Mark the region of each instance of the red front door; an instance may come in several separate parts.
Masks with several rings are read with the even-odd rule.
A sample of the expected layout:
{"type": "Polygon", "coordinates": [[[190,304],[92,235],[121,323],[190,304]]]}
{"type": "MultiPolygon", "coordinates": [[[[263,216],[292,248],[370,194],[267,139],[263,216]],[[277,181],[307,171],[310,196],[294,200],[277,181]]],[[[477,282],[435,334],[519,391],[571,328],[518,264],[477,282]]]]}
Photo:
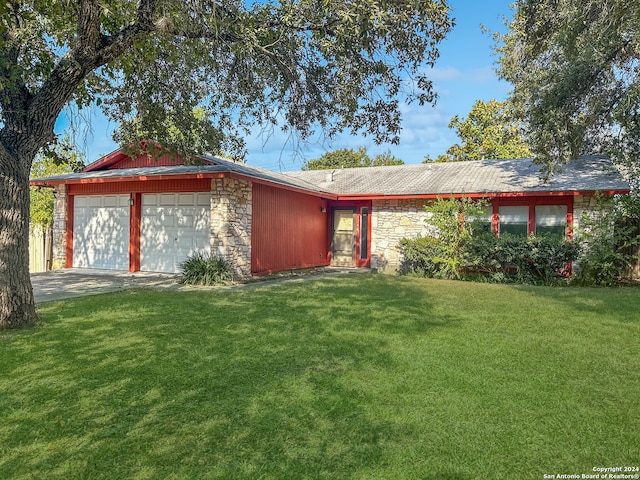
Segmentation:
{"type": "Polygon", "coordinates": [[[365,205],[335,205],[332,210],[331,266],[345,266],[370,267],[370,204],[365,205]]]}

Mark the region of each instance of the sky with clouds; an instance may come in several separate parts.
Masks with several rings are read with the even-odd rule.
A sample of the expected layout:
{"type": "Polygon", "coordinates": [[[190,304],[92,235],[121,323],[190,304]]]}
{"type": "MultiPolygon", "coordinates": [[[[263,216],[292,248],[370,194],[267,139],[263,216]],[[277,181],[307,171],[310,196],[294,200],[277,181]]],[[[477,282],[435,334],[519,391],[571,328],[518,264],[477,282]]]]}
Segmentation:
{"type": "MultiPolygon", "coordinates": [[[[278,171],[299,170],[305,160],[317,158],[327,151],[342,148],[356,148],[365,147],[371,156],[388,151],[410,164],[422,162],[426,154],[434,158],[459,141],[454,131],[448,128],[449,120],[456,115],[466,117],[475,101],[495,99],[502,100],[508,95],[511,85],[498,79],[494,71],[496,59],[493,50],[493,40],[491,35],[482,31],[481,24],[493,31],[504,31],[504,18],[511,18],[512,12],[509,7],[511,0],[450,0],[456,25],[439,47],[440,57],[428,75],[433,82],[439,97],[436,105],[402,105],[401,110],[403,121],[399,145],[377,145],[368,137],[343,135],[335,139],[329,144],[320,139],[301,145],[291,142],[286,135],[277,130],[266,136],[257,133],[247,139],[248,154],[246,160],[249,164],[278,171]]],[[[112,132],[116,125],[107,121],[97,107],[72,120],[81,131],[84,124],[90,124],[90,133],[79,149],[84,150],[88,163],[118,148],[112,139],[112,132]]],[[[61,119],[57,132],[68,126],[68,121],[61,119]]]]}

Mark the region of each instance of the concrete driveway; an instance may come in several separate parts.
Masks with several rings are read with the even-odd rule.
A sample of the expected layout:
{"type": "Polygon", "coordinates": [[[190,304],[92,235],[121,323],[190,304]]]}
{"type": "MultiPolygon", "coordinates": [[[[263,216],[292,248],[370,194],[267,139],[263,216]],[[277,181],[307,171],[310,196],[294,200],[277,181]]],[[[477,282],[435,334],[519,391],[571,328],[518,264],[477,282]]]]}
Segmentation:
{"type": "Polygon", "coordinates": [[[73,268],[30,274],[33,287],[35,302],[39,303],[95,294],[113,292],[134,288],[144,288],[148,287],[161,288],[173,288],[178,286],[178,276],[174,274],[169,274],[138,272],[133,273],[120,271],[88,269],[79,269],[73,268]]]}
{"type": "Polygon", "coordinates": [[[57,270],[41,273],[31,273],[35,302],[39,303],[97,294],[114,292],[136,288],[162,288],[178,290],[207,290],[225,288],[255,288],[288,282],[303,281],[347,274],[363,274],[371,271],[369,269],[341,267],[318,267],[296,271],[288,271],[262,277],[257,277],[245,282],[236,283],[225,287],[214,287],[183,285],[178,282],[179,274],[169,274],[142,272],[128,272],[111,270],[83,269],[78,268],[57,270]]]}

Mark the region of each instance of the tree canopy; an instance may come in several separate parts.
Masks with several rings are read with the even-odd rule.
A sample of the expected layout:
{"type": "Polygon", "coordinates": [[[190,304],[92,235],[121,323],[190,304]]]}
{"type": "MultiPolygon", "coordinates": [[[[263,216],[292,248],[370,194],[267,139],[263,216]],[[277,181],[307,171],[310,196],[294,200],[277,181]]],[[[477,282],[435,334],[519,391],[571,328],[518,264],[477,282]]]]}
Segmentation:
{"type": "Polygon", "coordinates": [[[640,149],[640,9],[638,0],[517,0],[513,5],[515,12],[506,34],[496,36],[500,76],[515,85],[511,97],[516,113],[527,125],[527,136],[536,158],[545,165],[550,174],[563,163],[581,154],[604,150],[611,151],[617,159],[636,163],[640,149]]]}
{"type": "MultiPolygon", "coordinates": [[[[403,2],[392,5],[380,0],[363,0],[356,2],[306,0],[260,2],[200,0],[196,1],[154,0],[97,0],[32,2],[7,1],[0,11],[0,36],[2,43],[0,78],[5,95],[0,110],[7,134],[18,105],[24,107],[23,116],[57,112],[72,99],[79,108],[97,102],[116,123],[136,121],[136,128],[120,128],[117,139],[126,143],[144,136],[182,149],[190,145],[187,140],[171,145],[171,127],[187,135],[195,129],[211,151],[223,150],[241,155],[243,148],[242,136],[250,126],[279,124],[304,138],[320,127],[330,135],[345,130],[370,133],[378,141],[397,141],[400,118],[398,112],[399,100],[407,98],[425,103],[433,101],[436,94],[424,72],[438,58],[437,44],[452,26],[446,1],[403,2]],[[408,72],[414,80],[414,91],[403,91],[408,72]]],[[[47,138],[53,133],[47,122],[47,138]]]]}
{"type": "Polygon", "coordinates": [[[378,166],[400,165],[404,164],[404,161],[393,156],[389,151],[377,155],[372,158],[368,155],[366,149],[361,147],[357,150],[346,148],[339,149],[326,153],[316,160],[305,161],[301,170],[318,170],[329,169],[352,168],[378,166]]]}
{"type": "Polygon", "coordinates": [[[121,126],[117,139],[124,145],[136,145],[140,137],[161,142],[172,150],[187,154],[196,146],[211,152],[224,151],[237,156],[244,155],[243,134],[259,125],[274,129],[277,125],[303,140],[319,129],[329,136],[345,131],[371,134],[376,142],[397,142],[400,128],[400,101],[434,102],[436,95],[426,69],[438,59],[437,46],[453,26],[447,0],[389,2],[385,0],[290,0],[255,2],[240,0],[25,0],[7,0],[0,7],[0,211],[7,213],[0,218],[0,328],[34,321],[36,317],[28,274],[29,172],[36,153],[54,139],[54,126],[63,108],[79,109],[96,104],[121,126]]]}
{"type": "Polygon", "coordinates": [[[487,102],[480,100],[476,101],[467,117],[462,119],[457,115],[452,118],[448,126],[456,130],[458,137],[462,140],[462,144],[455,144],[446,151],[452,161],[457,161],[487,159],[524,158],[530,156],[531,152],[523,136],[523,127],[522,123],[514,119],[508,102],[500,102],[493,99],[487,102]]]}
{"type": "MultiPolygon", "coordinates": [[[[37,155],[32,165],[30,178],[39,178],[61,174],[81,171],[84,167],[83,157],[72,144],[70,138],[66,137],[59,142],[55,142],[50,149],[37,155]]],[[[54,194],[50,188],[42,187],[30,187],[30,219],[32,227],[37,226],[44,230],[53,225],[54,215],[54,194]]]]}

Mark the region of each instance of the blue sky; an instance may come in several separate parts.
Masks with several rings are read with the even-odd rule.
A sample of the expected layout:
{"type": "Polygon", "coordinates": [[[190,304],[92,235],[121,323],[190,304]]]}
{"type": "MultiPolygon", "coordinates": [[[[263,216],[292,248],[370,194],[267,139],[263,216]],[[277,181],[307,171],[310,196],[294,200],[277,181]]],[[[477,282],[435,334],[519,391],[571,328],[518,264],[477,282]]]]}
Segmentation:
{"type": "MultiPolygon", "coordinates": [[[[503,31],[503,17],[511,17],[510,0],[449,0],[457,24],[440,46],[440,57],[429,74],[434,83],[439,98],[436,106],[402,105],[403,121],[399,145],[376,145],[369,137],[340,136],[328,144],[312,140],[307,146],[293,145],[277,130],[267,139],[257,135],[247,138],[248,153],[246,160],[248,164],[278,171],[299,170],[304,160],[317,158],[327,151],[339,148],[354,148],[365,147],[371,156],[390,150],[392,154],[408,163],[420,163],[427,154],[433,157],[445,152],[447,148],[458,141],[454,131],[446,126],[455,114],[465,118],[476,100],[504,99],[509,93],[511,85],[497,78],[494,71],[496,58],[493,54],[493,40],[490,35],[482,32],[481,24],[492,30],[503,31]]],[[[115,126],[107,121],[101,114],[98,108],[94,108],[73,121],[81,130],[89,123],[91,132],[80,149],[84,150],[88,163],[118,148],[110,136],[115,126]]],[[[62,118],[58,126],[63,129],[67,123],[62,118]]]]}

